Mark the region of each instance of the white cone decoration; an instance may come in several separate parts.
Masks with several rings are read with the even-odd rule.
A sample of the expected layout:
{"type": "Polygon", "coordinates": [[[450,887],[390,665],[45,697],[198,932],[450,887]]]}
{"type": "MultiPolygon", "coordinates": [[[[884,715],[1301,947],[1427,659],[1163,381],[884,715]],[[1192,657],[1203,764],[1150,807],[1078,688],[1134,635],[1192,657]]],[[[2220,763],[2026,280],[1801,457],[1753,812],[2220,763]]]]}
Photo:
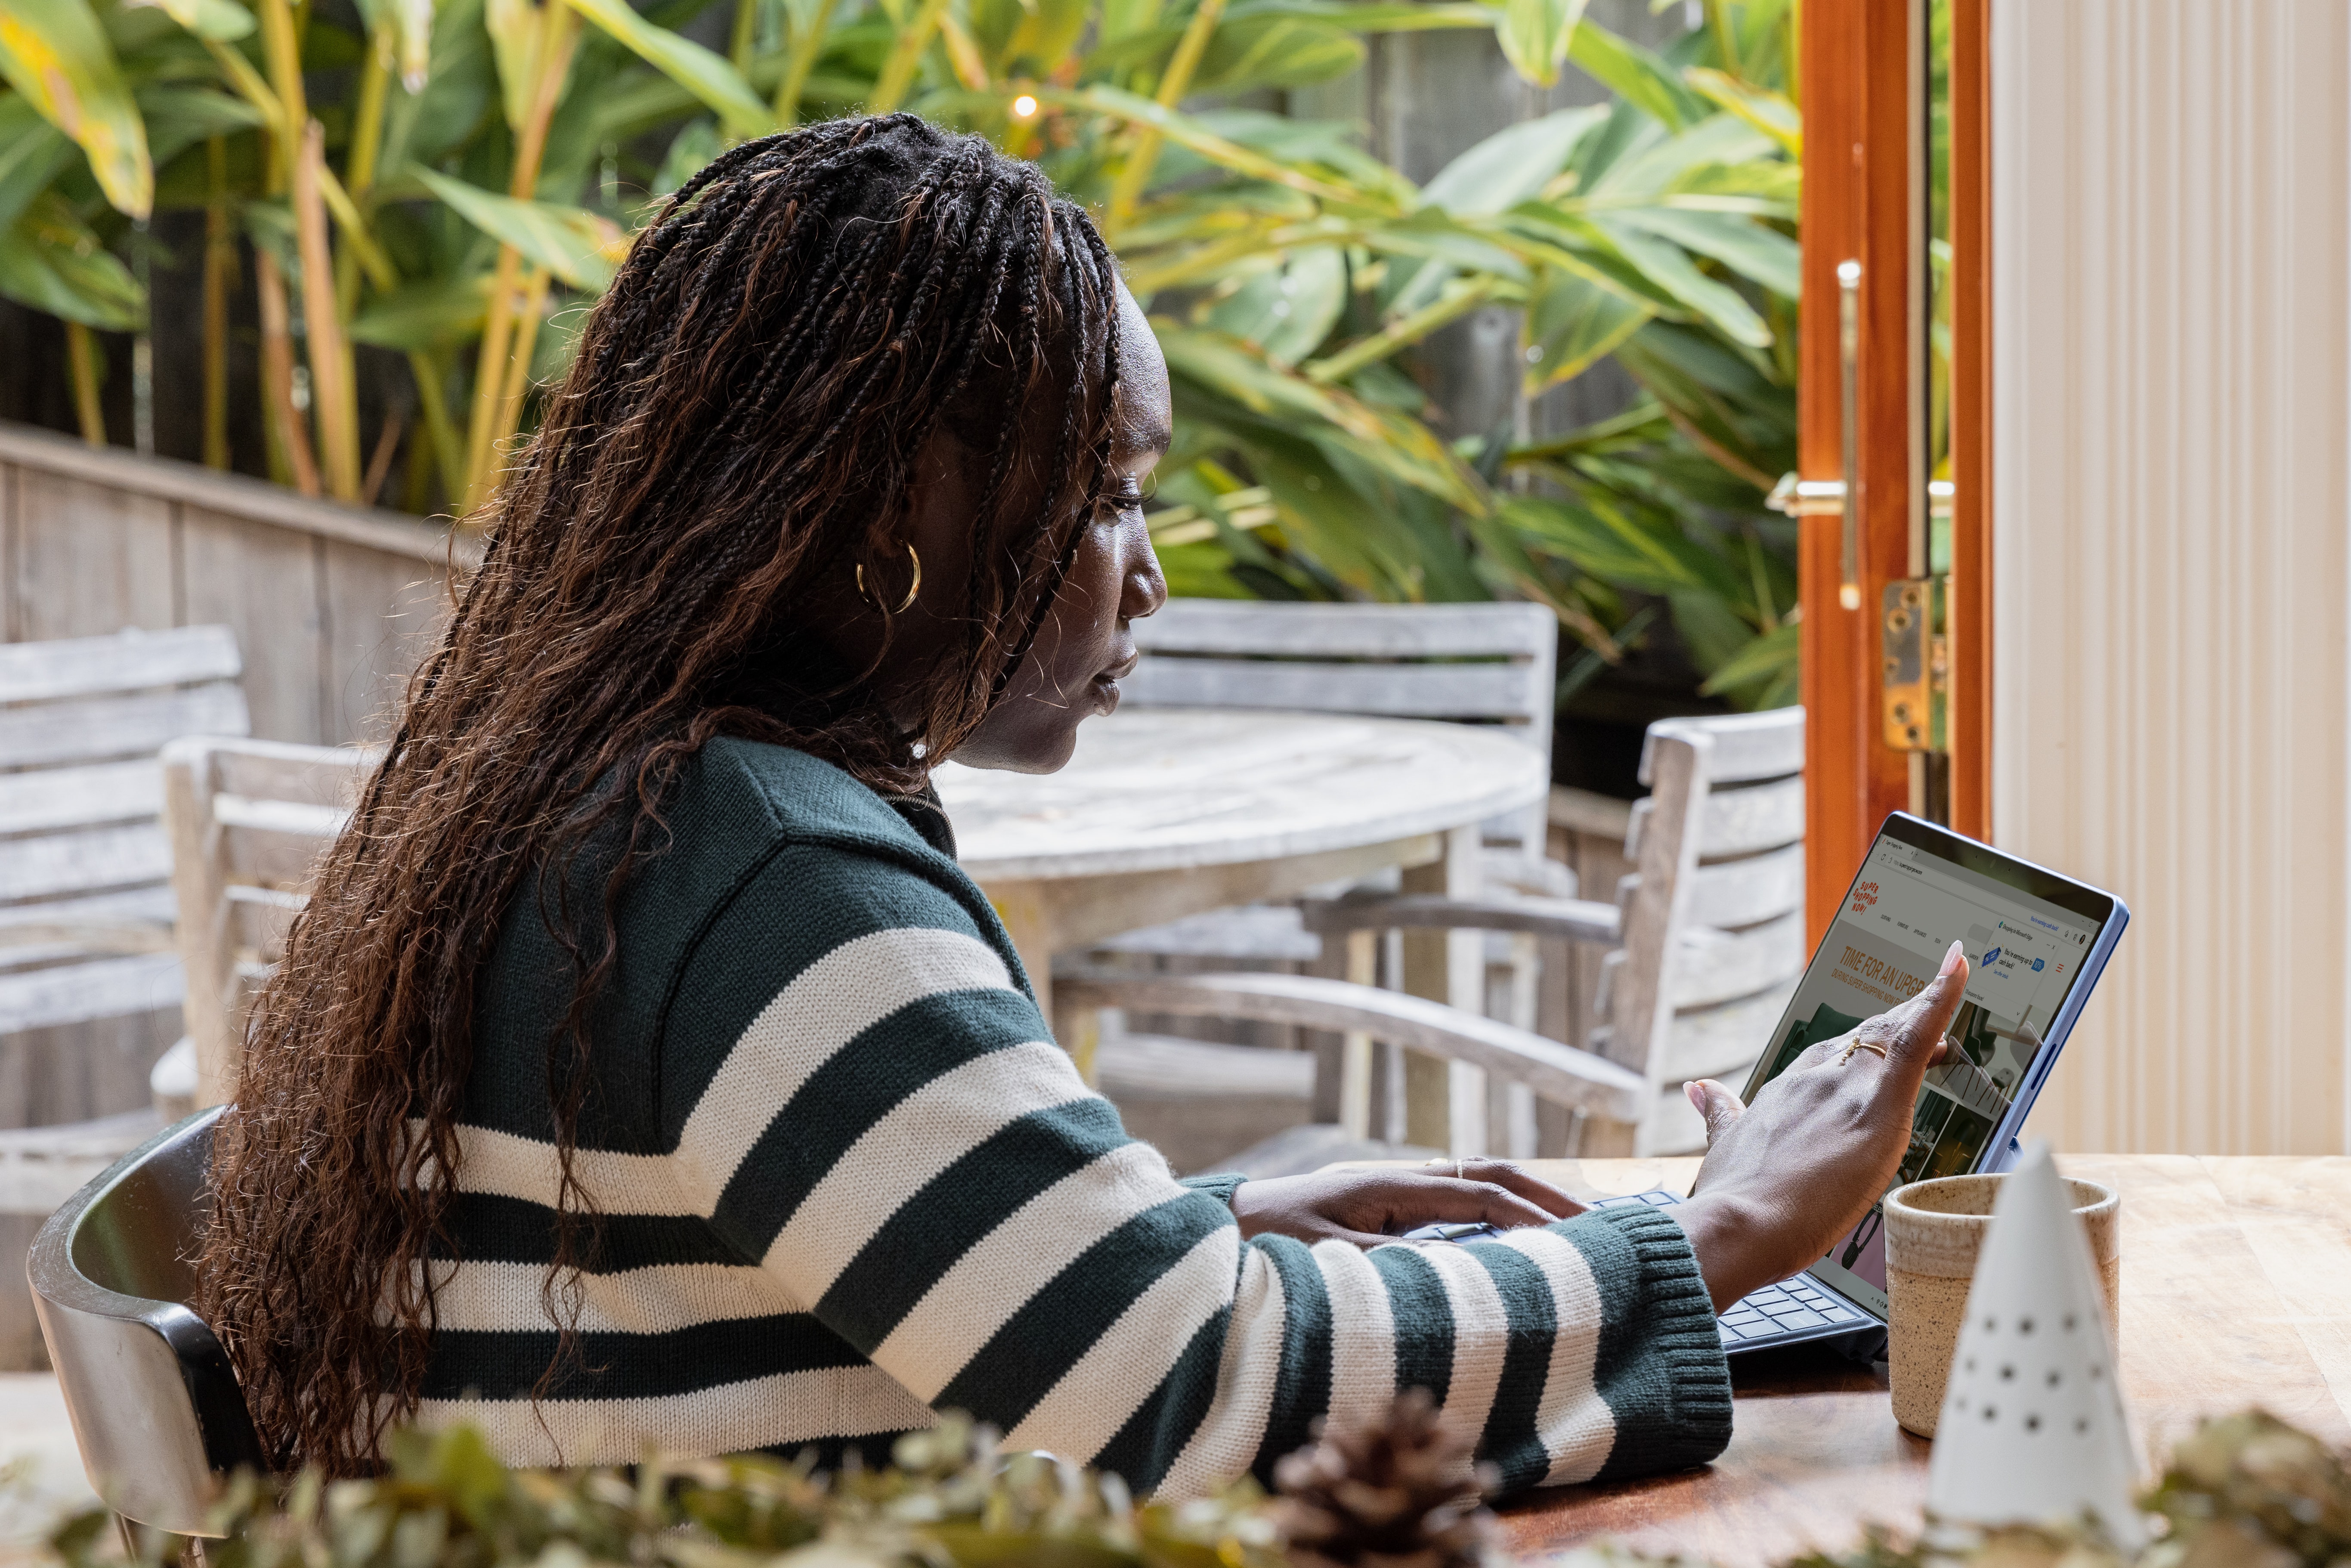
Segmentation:
{"type": "Polygon", "coordinates": [[[2131,1498],[2138,1469],[2120,1396],[2095,1263],[2044,1143],[2036,1142],[2002,1183],[1976,1270],[1933,1448],[1928,1509],[1941,1520],[1979,1524],[2074,1522],[2090,1513],[2127,1550],[2144,1545],[2146,1530],[2131,1498]]]}

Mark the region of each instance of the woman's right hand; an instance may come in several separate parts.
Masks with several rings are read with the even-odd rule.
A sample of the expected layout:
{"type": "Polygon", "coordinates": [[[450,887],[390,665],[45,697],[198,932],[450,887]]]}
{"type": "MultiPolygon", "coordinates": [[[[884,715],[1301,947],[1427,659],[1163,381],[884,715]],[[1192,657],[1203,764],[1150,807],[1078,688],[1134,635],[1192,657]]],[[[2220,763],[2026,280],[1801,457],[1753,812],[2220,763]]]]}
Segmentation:
{"type": "Polygon", "coordinates": [[[1687,1087],[1707,1122],[1709,1147],[1688,1201],[1666,1210],[1683,1225],[1718,1312],[1756,1289],[1792,1276],[1822,1258],[1887,1190],[1909,1141],[1914,1106],[1926,1071],[1943,1057],[1947,1031],[1962,999],[1970,970],[1960,943],[1953,942],[1938,977],[1906,1004],[1864,1021],[1853,1034],[1814,1044],[1745,1107],[1729,1089],[1708,1079],[1687,1087]]]}

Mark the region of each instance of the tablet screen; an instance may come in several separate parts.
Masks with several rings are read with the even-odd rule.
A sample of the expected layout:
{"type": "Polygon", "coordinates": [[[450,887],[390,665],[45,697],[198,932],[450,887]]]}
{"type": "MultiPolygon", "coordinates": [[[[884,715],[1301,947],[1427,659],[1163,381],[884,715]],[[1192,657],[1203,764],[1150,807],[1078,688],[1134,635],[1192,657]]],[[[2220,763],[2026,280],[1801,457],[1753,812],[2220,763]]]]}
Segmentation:
{"type": "MultiPolygon", "coordinates": [[[[2020,1092],[2030,1088],[2047,1028],[2078,979],[2113,904],[2105,895],[1903,816],[1896,816],[1881,830],[1748,1088],[1748,1099],[1813,1043],[1844,1035],[1865,1019],[1910,998],[1934,977],[1952,939],[1960,939],[1972,969],[1944,1063],[1929,1070],[1916,1103],[1908,1148],[1891,1186],[1977,1170],[2010,1125],[2020,1092]]],[[[1882,1212],[1876,1205],[1811,1273],[1883,1316],[1887,1309],[1882,1212]]]]}

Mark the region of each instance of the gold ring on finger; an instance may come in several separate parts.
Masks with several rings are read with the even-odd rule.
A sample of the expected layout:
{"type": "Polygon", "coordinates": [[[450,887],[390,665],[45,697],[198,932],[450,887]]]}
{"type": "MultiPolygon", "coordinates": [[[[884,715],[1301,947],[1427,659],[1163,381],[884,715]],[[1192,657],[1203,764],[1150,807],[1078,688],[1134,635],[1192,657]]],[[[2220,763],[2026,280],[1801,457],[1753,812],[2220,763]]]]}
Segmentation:
{"type": "Polygon", "coordinates": [[[1884,1046],[1856,1039],[1848,1043],[1838,1059],[1838,1066],[1845,1065],[1857,1051],[1866,1051],[1876,1053],[1883,1060],[1889,1060],[1884,1046]]]}

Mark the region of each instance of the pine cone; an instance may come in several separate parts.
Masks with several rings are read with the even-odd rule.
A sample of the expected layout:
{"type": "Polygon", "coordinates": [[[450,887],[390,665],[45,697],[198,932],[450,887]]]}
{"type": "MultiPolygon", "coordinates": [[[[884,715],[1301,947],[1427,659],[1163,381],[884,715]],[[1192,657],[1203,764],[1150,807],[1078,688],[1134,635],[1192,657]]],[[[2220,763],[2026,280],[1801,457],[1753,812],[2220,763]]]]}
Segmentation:
{"type": "Polygon", "coordinates": [[[1398,1396],[1384,1419],[1359,1430],[1329,1434],[1318,1421],[1314,1444],[1280,1460],[1274,1474],[1281,1498],[1275,1507],[1294,1568],[1476,1568],[1486,1562],[1494,1516],[1481,1503],[1480,1479],[1464,1469],[1468,1448],[1439,1432],[1437,1406],[1426,1390],[1414,1388],[1398,1396]]]}

